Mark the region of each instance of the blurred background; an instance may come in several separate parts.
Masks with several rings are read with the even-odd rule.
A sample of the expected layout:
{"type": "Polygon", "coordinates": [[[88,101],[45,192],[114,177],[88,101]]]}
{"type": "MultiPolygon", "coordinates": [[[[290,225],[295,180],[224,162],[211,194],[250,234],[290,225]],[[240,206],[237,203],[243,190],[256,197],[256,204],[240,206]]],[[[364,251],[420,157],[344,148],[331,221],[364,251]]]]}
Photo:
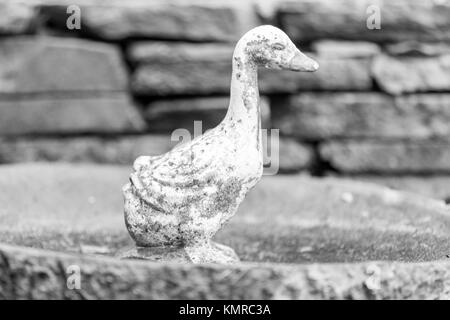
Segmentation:
{"type": "Polygon", "coordinates": [[[318,61],[321,67],[315,74],[306,74],[260,70],[260,90],[263,97],[263,127],[280,129],[279,174],[309,174],[317,176],[336,176],[369,181],[450,201],[450,16],[450,0],[410,0],[373,1],[365,0],[310,0],[154,1],[101,1],[97,0],[69,1],[22,1],[0,0],[0,165],[40,161],[131,165],[138,155],[154,155],[166,152],[175,145],[170,134],[179,127],[193,131],[193,120],[202,121],[203,130],[216,126],[225,114],[228,103],[232,54],[235,42],[250,28],[262,24],[271,24],[282,28],[300,48],[318,61]]]}

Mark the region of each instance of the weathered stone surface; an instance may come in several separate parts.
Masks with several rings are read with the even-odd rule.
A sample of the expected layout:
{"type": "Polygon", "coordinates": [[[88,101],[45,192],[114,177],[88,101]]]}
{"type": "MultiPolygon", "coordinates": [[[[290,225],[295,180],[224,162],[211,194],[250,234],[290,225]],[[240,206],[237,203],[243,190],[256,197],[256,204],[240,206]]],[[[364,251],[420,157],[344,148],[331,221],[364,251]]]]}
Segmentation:
{"type": "Polygon", "coordinates": [[[450,40],[450,4],[444,0],[439,2],[430,0],[421,1],[397,0],[383,2],[366,0],[343,0],[333,1],[321,0],[317,1],[301,0],[293,2],[286,2],[280,6],[278,13],[281,25],[288,35],[298,41],[306,41],[331,38],[384,42],[392,42],[408,40],[437,41],[443,41],[450,40]],[[372,25],[374,15],[378,11],[380,18],[380,29],[369,29],[367,25],[372,25]]]}
{"type": "Polygon", "coordinates": [[[442,203],[385,189],[368,184],[334,179],[320,180],[297,176],[266,177],[247,198],[233,222],[218,235],[217,239],[236,248],[243,262],[233,266],[170,264],[120,260],[107,257],[130,244],[123,222],[121,193],[117,188],[127,177],[128,169],[101,166],[36,165],[0,167],[0,187],[6,191],[1,194],[0,225],[0,296],[4,298],[61,299],[129,299],[133,298],[148,299],[306,299],[449,299],[449,264],[444,260],[449,250],[449,213],[442,203]],[[71,290],[66,287],[69,265],[78,265],[82,274],[81,290],[71,290]],[[248,263],[261,260],[264,264],[248,263]]]}
{"type": "Polygon", "coordinates": [[[336,137],[341,138],[357,137],[374,138],[417,138],[448,137],[450,133],[450,94],[418,94],[394,97],[377,93],[303,93],[286,98],[273,99],[272,118],[273,127],[280,129],[283,134],[314,140],[327,139],[336,137]]]}
{"type": "MultiPolygon", "coordinates": [[[[153,135],[109,137],[97,137],[93,136],[56,138],[46,137],[37,138],[25,137],[4,138],[0,139],[0,163],[45,162],[99,163],[104,164],[117,164],[130,165],[139,155],[159,155],[170,151],[180,141],[167,135],[153,135]]],[[[279,173],[285,173],[296,172],[302,170],[309,169],[313,160],[313,152],[311,146],[286,138],[280,138],[279,147],[279,173]]],[[[264,163],[268,163],[273,158],[269,158],[271,145],[269,143],[264,163]]]]}
{"type": "Polygon", "coordinates": [[[388,54],[396,56],[437,56],[445,54],[450,54],[450,44],[445,42],[433,43],[426,43],[414,41],[407,41],[405,42],[395,43],[391,44],[387,44],[384,48],[388,54]]]}
{"type": "Polygon", "coordinates": [[[446,142],[435,142],[431,141],[417,142],[387,142],[365,141],[345,141],[343,142],[332,142],[323,144],[320,149],[320,153],[323,158],[331,163],[332,166],[340,171],[352,173],[367,172],[390,173],[404,173],[408,172],[425,173],[450,172],[450,143],[446,142]]]}
{"type": "Polygon", "coordinates": [[[219,62],[199,63],[161,64],[149,64],[138,68],[132,76],[131,88],[135,94],[142,95],[162,96],[169,95],[183,95],[188,94],[192,95],[201,94],[225,93],[229,91],[229,87],[231,74],[231,62],[219,62]]]}
{"type": "Polygon", "coordinates": [[[25,37],[6,39],[0,42],[0,59],[2,63],[0,67],[0,93],[26,93],[92,91],[118,91],[125,90],[127,86],[127,76],[118,49],[112,45],[84,40],[47,37],[25,37]]]}
{"type": "Polygon", "coordinates": [[[8,1],[2,1],[0,4],[0,10],[1,14],[0,19],[0,35],[8,35],[28,33],[32,30],[35,18],[35,11],[34,7],[27,4],[25,2],[23,3],[8,1]]]}
{"type": "Polygon", "coordinates": [[[142,131],[145,127],[145,123],[136,108],[127,96],[123,94],[109,94],[103,96],[86,98],[72,97],[67,98],[61,97],[33,97],[25,96],[0,98],[0,134],[12,134],[61,133],[112,132],[123,132],[142,131]]]}
{"type": "Polygon", "coordinates": [[[178,141],[171,141],[170,137],[161,135],[144,135],[142,136],[132,136],[110,137],[77,137],[55,138],[29,138],[25,137],[17,138],[4,138],[0,140],[0,163],[7,163],[52,161],[71,162],[122,164],[130,165],[139,155],[157,155],[162,154],[168,151],[178,143],[178,141]]]}
{"type": "MultiPolygon", "coordinates": [[[[196,133],[201,133],[218,125],[224,118],[228,109],[229,102],[229,98],[223,97],[210,97],[206,98],[179,99],[161,100],[155,100],[148,105],[145,112],[145,116],[150,130],[154,131],[171,132],[181,128],[189,130],[194,135],[194,121],[201,121],[201,127],[202,131],[196,133]]],[[[268,100],[263,97],[260,101],[262,128],[270,128],[270,109],[268,100]]]]}
{"type": "MultiPolygon", "coordinates": [[[[288,138],[280,137],[279,142],[279,173],[290,173],[297,172],[303,170],[308,169],[312,166],[314,158],[314,153],[312,147],[304,143],[298,142],[293,139],[288,138]]],[[[271,145],[268,143],[268,151],[269,153],[273,150],[271,145]]],[[[271,155],[271,160],[276,155],[271,155]]]]}
{"type": "MultiPolygon", "coordinates": [[[[198,52],[195,44],[159,44],[148,44],[131,48],[130,55],[136,61],[147,61],[138,67],[132,78],[132,88],[134,92],[140,95],[162,96],[167,95],[220,94],[229,93],[231,70],[231,50],[227,50],[224,46],[205,45],[198,52]],[[212,62],[211,57],[217,57],[212,62]]],[[[288,93],[300,90],[369,90],[372,86],[372,80],[370,74],[370,65],[368,59],[347,59],[312,57],[320,63],[320,69],[316,72],[311,74],[266,70],[260,70],[259,80],[261,92],[266,93],[288,93]]]]}
{"type": "Polygon", "coordinates": [[[320,40],[313,43],[312,46],[313,51],[322,57],[331,58],[364,58],[371,57],[380,53],[381,49],[377,44],[369,42],[363,41],[347,41],[325,40],[320,40]]]}
{"type": "Polygon", "coordinates": [[[448,204],[450,201],[450,176],[441,175],[419,176],[414,176],[410,175],[404,176],[387,176],[365,175],[352,177],[356,180],[374,183],[392,188],[398,190],[413,192],[427,197],[441,200],[445,200],[448,204]]]}
{"type": "Polygon", "coordinates": [[[398,95],[403,93],[433,91],[450,91],[450,53],[435,57],[404,57],[400,58],[383,55],[378,56],[374,59],[372,67],[372,73],[376,81],[381,89],[391,94],[398,95]]]}
{"type": "MultiPolygon", "coordinates": [[[[427,299],[449,299],[448,282],[450,265],[446,261],[416,264],[406,263],[371,262],[352,264],[311,264],[298,266],[271,264],[225,266],[211,265],[193,265],[173,264],[169,267],[162,263],[124,262],[106,258],[82,257],[74,255],[60,254],[41,250],[1,245],[0,280],[4,285],[0,289],[0,296],[5,299],[74,299],[78,300],[91,299],[119,300],[138,299],[235,299],[239,300],[254,299],[311,299],[315,300],[346,299],[358,300],[389,299],[399,300],[408,299],[420,300],[427,299]],[[67,289],[67,275],[63,272],[73,265],[80,266],[83,277],[80,291],[67,289]]],[[[166,312],[168,316],[177,317],[179,312],[175,308],[166,312]]]]}
{"type": "MultiPolygon", "coordinates": [[[[235,13],[230,7],[204,4],[195,5],[191,4],[156,2],[135,1],[130,3],[122,2],[115,2],[106,4],[86,3],[79,4],[82,14],[82,23],[80,32],[109,40],[124,40],[130,38],[170,39],[181,40],[206,41],[226,41],[236,38],[237,28],[237,21],[235,13]]],[[[41,9],[52,24],[62,29],[66,29],[67,5],[53,4],[43,4],[41,9]]]]}
{"type": "Polygon", "coordinates": [[[233,54],[233,48],[230,44],[210,43],[201,43],[195,44],[183,42],[149,41],[143,41],[139,42],[134,42],[128,47],[127,54],[129,60],[135,63],[164,63],[197,62],[205,62],[230,61],[233,54]]]}
{"type": "MultiPolygon", "coordinates": [[[[0,139],[0,163],[43,162],[61,162],[84,163],[119,164],[130,165],[139,155],[159,155],[167,152],[176,145],[179,141],[167,135],[143,135],[141,136],[101,137],[76,137],[54,138],[48,137],[36,138],[26,137],[4,138],[0,139]]],[[[296,172],[302,170],[309,169],[314,158],[312,149],[309,145],[298,142],[288,138],[280,138],[279,145],[279,173],[285,173],[296,172]]],[[[269,163],[271,147],[269,143],[264,163],[269,163]]]]}
{"type": "MultiPolygon", "coordinates": [[[[300,263],[305,262],[349,262],[370,260],[427,261],[443,258],[450,242],[442,242],[444,247],[434,249],[423,246],[407,247],[410,241],[423,239],[426,243],[448,239],[448,208],[444,208],[443,203],[401,193],[369,184],[341,179],[318,179],[296,175],[265,177],[247,197],[235,218],[217,236],[217,240],[235,247],[242,260],[247,261],[300,263]],[[375,236],[388,235],[399,241],[398,246],[386,246],[390,239],[375,236]],[[314,247],[306,254],[297,250],[307,245],[314,247]],[[365,233],[370,239],[356,237],[365,233]]],[[[0,242],[66,252],[79,252],[82,246],[97,245],[109,248],[107,255],[114,255],[116,251],[131,243],[123,221],[123,202],[118,187],[127,180],[129,169],[125,167],[58,164],[29,164],[0,167],[0,185],[4,191],[0,196],[2,205],[0,216],[3,222],[0,226],[0,242]],[[27,191],[26,196],[16,190],[25,187],[27,191]],[[59,241],[62,236],[69,241],[59,241]],[[33,228],[36,232],[26,233],[33,228]],[[20,197],[21,201],[11,201],[20,197]]]]}

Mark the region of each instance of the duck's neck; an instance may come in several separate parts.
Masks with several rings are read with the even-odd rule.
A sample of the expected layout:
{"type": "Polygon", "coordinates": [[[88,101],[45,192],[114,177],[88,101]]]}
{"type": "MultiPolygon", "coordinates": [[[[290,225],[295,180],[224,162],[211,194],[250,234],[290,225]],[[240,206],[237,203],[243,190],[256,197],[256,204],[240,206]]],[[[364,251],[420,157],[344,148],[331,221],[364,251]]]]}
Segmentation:
{"type": "Polygon", "coordinates": [[[241,131],[245,138],[255,138],[258,150],[260,143],[261,125],[259,101],[258,81],[257,74],[257,65],[247,55],[245,51],[246,41],[241,40],[236,47],[233,55],[232,68],[232,74],[230,98],[230,104],[224,122],[228,124],[235,124],[232,126],[241,131]]]}

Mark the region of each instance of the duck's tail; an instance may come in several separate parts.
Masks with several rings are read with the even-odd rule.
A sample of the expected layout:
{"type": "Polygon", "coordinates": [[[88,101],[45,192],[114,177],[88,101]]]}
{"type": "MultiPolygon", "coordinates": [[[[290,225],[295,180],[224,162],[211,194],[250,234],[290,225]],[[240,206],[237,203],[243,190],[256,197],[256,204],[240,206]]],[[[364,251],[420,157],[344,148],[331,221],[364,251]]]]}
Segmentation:
{"type": "Polygon", "coordinates": [[[134,161],[133,165],[133,169],[138,172],[144,167],[149,166],[157,159],[158,159],[162,156],[160,155],[156,156],[140,156],[134,161]]]}

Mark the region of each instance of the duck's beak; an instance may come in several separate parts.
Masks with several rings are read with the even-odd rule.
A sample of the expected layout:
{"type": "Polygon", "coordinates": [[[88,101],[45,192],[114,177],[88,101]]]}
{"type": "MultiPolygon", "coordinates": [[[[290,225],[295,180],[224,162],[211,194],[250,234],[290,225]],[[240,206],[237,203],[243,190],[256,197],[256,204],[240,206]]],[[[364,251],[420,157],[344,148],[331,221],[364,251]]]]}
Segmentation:
{"type": "Polygon", "coordinates": [[[293,71],[312,72],[317,71],[319,68],[319,64],[314,60],[310,58],[298,50],[297,51],[295,55],[291,60],[289,64],[289,69],[293,71]]]}

